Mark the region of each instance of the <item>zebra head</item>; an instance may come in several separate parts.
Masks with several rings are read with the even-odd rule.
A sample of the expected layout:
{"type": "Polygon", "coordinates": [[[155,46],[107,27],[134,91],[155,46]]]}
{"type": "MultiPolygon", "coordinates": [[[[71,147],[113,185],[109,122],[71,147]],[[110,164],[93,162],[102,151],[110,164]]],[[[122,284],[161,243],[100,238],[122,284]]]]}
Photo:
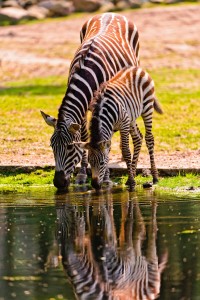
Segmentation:
{"type": "Polygon", "coordinates": [[[91,143],[79,143],[80,147],[88,150],[88,160],[90,164],[91,167],[92,177],[91,183],[93,188],[97,190],[101,189],[101,187],[109,159],[109,154],[111,143],[110,141],[99,141],[94,145],[91,143]]]}
{"type": "Polygon", "coordinates": [[[80,125],[72,122],[67,122],[64,120],[57,122],[57,120],[41,111],[41,113],[46,123],[50,126],[54,127],[54,132],[50,140],[51,142],[51,146],[53,150],[55,162],[55,173],[53,182],[55,187],[59,189],[64,189],[68,187],[70,183],[70,176],[74,171],[76,166],[80,161],[82,156],[83,150],[77,142],[81,140],[80,125]]]}

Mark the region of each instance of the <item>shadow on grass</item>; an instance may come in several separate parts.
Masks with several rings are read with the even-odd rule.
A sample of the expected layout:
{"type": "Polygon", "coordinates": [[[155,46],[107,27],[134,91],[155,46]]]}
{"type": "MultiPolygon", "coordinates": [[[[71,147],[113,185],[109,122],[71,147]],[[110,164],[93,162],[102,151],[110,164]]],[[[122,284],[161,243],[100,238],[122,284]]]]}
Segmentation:
{"type": "Polygon", "coordinates": [[[50,172],[55,169],[53,166],[46,166],[42,167],[38,166],[22,166],[16,167],[10,166],[1,166],[0,169],[0,178],[1,176],[6,177],[15,176],[23,174],[29,174],[38,172],[38,174],[42,173],[43,172],[50,172]]]}
{"type": "Polygon", "coordinates": [[[21,96],[30,95],[30,96],[34,95],[38,96],[51,95],[63,95],[66,89],[66,85],[38,85],[40,84],[36,85],[19,86],[15,87],[0,87],[0,96],[21,96]]]}

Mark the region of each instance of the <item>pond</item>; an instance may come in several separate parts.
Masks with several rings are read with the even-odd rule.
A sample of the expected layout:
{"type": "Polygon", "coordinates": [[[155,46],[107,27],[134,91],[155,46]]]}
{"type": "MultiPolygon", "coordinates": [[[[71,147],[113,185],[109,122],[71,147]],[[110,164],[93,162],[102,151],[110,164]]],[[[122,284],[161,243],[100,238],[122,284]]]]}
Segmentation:
{"type": "Polygon", "coordinates": [[[77,190],[73,187],[68,194],[56,195],[53,189],[42,191],[37,190],[20,194],[0,193],[0,300],[21,299],[40,299],[44,300],[63,299],[67,300],[80,299],[119,299],[123,300],[140,299],[178,299],[200,299],[200,196],[195,198],[187,196],[179,197],[141,189],[130,193],[126,190],[118,187],[97,194],[92,191],[77,190]]]}

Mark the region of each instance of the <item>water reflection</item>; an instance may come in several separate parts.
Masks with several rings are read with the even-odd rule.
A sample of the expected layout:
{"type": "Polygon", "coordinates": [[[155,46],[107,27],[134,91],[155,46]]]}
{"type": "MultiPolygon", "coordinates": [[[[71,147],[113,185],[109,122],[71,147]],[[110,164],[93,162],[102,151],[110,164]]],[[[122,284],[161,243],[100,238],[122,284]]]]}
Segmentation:
{"type": "MultiPolygon", "coordinates": [[[[155,298],[160,289],[160,300],[199,300],[200,290],[200,257],[199,253],[200,245],[200,221],[199,210],[200,197],[193,198],[187,196],[183,197],[158,193],[150,190],[138,190],[134,193],[129,193],[121,188],[113,188],[112,191],[97,195],[90,191],[76,191],[72,189],[68,195],[54,195],[54,190],[33,192],[25,194],[7,195],[0,193],[0,300],[10,300],[14,299],[27,300],[46,300],[55,299],[76,300],[72,287],[80,299],[80,295],[83,291],[85,294],[98,292],[99,298],[104,294],[104,299],[134,299],[130,292],[144,293],[152,292],[151,299],[155,298]],[[67,272],[63,272],[62,257],[64,266],[67,272]],[[65,279],[70,277],[71,283],[65,279]],[[166,248],[169,252],[167,258],[166,248]]],[[[97,295],[89,297],[91,299],[98,299],[97,295]]]]}
{"type": "Polygon", "coordinates": [[[108,192],[91,197],[86,193],[81,196],[83,202],[81,206],[74,204],[74,196],[69,194],[56,197],[57,228],[56,232],[62,263],[68,278],[73,286],[75,293],[79,299],[108,299],[113,300],[156,299],[160,293],[161,275],[166,266],[167,260],[167,251],[163,254],[158,262],[156,245],[157,227],[156,213],[157,207],[156,201],[152,201],[151,210],[152,210],[149,222],[146,227],[145,225],[138,201],[137,194],[125,191],[117,196],[120,204],[113,209],[113,194],[108,192]]]}

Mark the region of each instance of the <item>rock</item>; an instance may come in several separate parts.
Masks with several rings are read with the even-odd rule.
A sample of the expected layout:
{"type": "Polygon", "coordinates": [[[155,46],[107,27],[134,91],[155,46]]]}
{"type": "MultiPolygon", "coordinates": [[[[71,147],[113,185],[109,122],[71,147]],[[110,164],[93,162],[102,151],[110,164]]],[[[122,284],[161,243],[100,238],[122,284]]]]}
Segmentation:
{"type": "Polygon", "coordinates": [[[28,20],[35,19],[35,17],[31,16],[26,10],[22,8],[12,7],[8,7],[0,9],[0,22],[5,21],[7,21],[13,23],[17,22],[21,20],[28,20]]]}
{"type": "Polygon", "coordinates": [[[142,5],[142,1],[140,0],[129,0],[129,4],[130,8],[140,8],[142,5]]]}
{"type": "Polygon", "coordinates": [[[41,7],[36,5],[32,5],[34,6],[29,6],[31,7],[27,8],[28,13],[37,19],[43,19],[47,17],[51,16],[51,12],[47,9],[45,7],[41,7]]]}
{"type": "Polygon", "coordinates": [[[19,5],[24,8],[26,9],[27,8],[34,5],[38,5],[36,4],[40,1],[36,0],[18,0],[19,5]]]}
{"type": "Polygon", "coordinates": [[[6,0],[8,1],[3,1],[1,6],[4,8],[7,7],[16,7],[20,8],[20,6],[17,1],[13,0],[6,0]]]}
{"type": "Polygon", "coordinates": [[[121,10],[119,11],[126,9],[128,9],[130,7],[128,2],[126,1],[120,1],[122,0],[118,1],[115,8],[117,10],[121,10]]]}
{"type": "Polygon", "coordinates": [[[144,189],[148,188],[152,188],[153,184],[152,182],[145,182],[147,183],[143,183],[143,188],[146,188],[144,189]]]}
{"type": "Polygon", "coordinates": [[[40,7],[42,7],[49,10],[50,12],[50,16],[64,16],[68,15],[74,11],[74,7],[72,3],[70,2],[54,0],[45,0],[38,3],[39,8],[40,7]]]}
{"type": "Polygon", "coordinates": [[[93,12],[99,9],[100,9],[100,8],[103,3],[103,1],[101,0],[73,0],[73,3],[76,11],[93,12]]]}
{"type": "Polygon", "coordinates": [[[110,12],[116,10],[116,6],[111,2],[107,2],[105,3],[101,6],[100,11],[102,13],[106,12],[110,12]]]}
{"type": "Polygon", "coordinates": [[[142,168],[142,175],[143,177],[147,177],[151,175],[151,171],[148,169],[144,168],[143,170],[142,168]]]}

